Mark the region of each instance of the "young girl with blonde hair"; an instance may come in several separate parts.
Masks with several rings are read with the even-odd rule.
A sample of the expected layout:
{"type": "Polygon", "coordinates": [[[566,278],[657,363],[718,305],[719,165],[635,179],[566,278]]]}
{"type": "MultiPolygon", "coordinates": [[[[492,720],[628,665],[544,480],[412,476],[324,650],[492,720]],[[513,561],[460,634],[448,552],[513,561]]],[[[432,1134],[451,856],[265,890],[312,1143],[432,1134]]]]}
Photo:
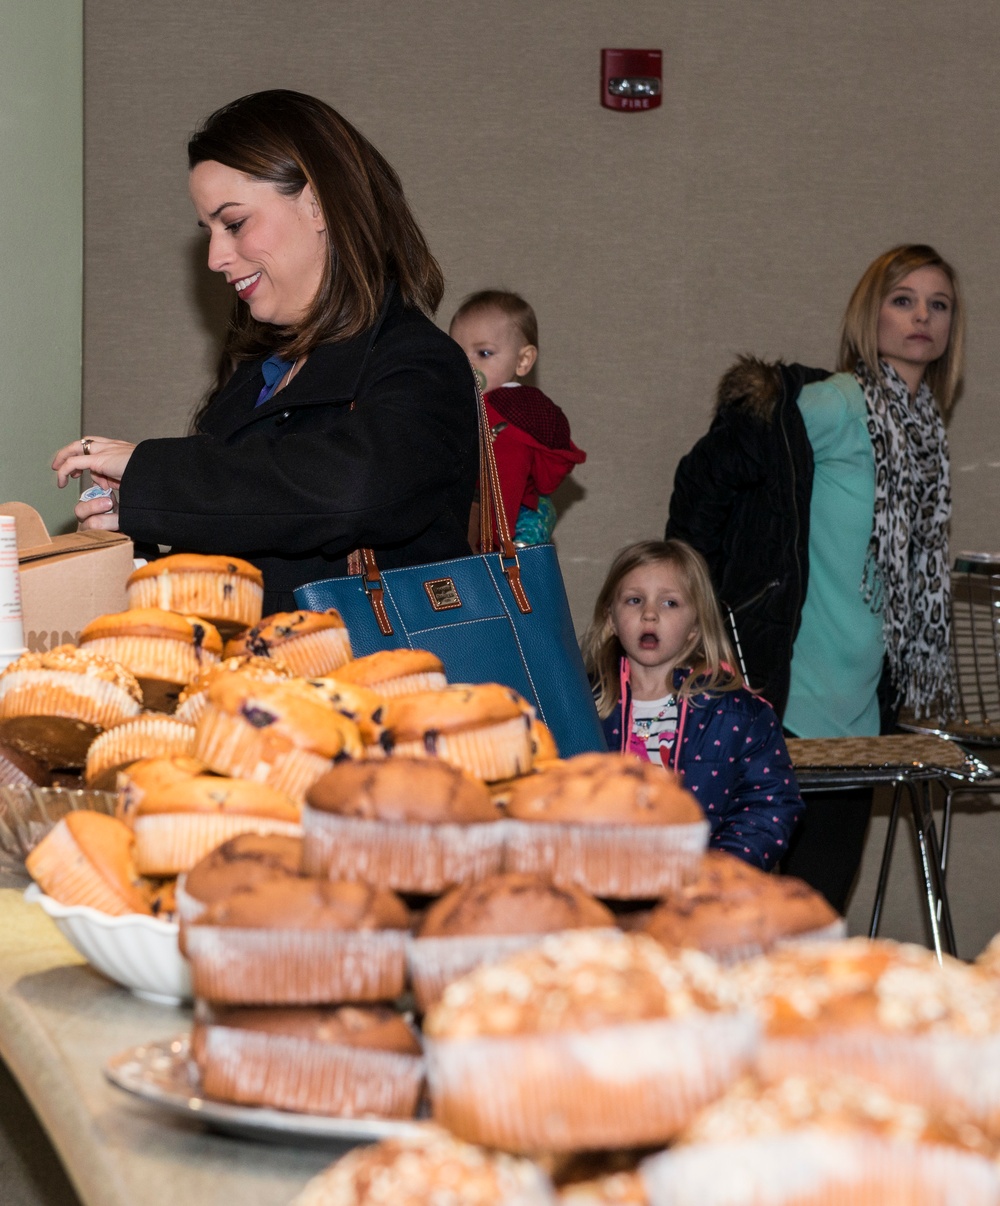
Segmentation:
{"type": "Polygon", "coordinates": [[[596,602],[593,619],[584,637],[583,650],[610,749],[629,753],[675,770],[698,801],[711,825],[710,844],[768,871],[777,867],[804,809],[778,720],[771,706],[746,688],[738,671],[705,561],[694,549],[679,540],[637,542],[618,552],[596,602]]]}

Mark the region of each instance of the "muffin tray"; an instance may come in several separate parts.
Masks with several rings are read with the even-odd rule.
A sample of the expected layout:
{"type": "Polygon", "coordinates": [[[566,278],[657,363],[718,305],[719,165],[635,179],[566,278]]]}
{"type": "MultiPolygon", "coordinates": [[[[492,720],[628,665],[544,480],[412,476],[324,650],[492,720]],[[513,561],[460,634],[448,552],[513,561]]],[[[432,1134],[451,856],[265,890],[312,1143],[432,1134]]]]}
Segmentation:
{"type": "Polygon", "coordinates": [[[418,1129],[421,1123],[409,1120],[364,1117],[345,1118],[293,1113],[261,1107],[242,1106],[215,1101],[202,1096],[198,1069],[190,1055],[189,1036],[185,1034],[171,1040],[140,1045],[123,1051],[108,1061],[103,1072],[112,1085],[166,1111],[186,1117],[228,1134],[279,1144],[316,1145],[364,1143],[409,1134],[418,1129]]]}

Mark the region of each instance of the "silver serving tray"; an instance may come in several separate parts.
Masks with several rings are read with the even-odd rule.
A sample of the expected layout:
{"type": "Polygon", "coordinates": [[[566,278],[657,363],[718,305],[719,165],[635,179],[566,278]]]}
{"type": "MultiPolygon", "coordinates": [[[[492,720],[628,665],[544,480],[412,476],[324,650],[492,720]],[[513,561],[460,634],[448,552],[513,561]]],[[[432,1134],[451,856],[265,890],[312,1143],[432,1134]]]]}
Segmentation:
{"type": "Polygon", "coordinates": [[[151,1104],[230,1134],[275,1143],[326,1143],[345,1144],[371,1142],[412,1133],[420,1127],[418,1122],[367,1117],[345,1118],[293,1113],[269,1108],[243,1106],[211,1100],[202,1095],[198,1069],[190,1055],[189,1038],[186,1034],[174,1039],[132,1047],[111,1058],[103,1071],[110,1084],[151,1104]]]}

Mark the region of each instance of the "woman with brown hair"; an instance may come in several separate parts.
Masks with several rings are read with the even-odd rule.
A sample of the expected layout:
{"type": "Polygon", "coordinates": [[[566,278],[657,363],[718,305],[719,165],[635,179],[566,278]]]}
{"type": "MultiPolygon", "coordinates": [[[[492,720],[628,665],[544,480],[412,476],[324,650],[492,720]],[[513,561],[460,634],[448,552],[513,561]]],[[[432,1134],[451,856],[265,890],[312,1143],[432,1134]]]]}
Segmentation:
{"type": "MultiPolygon", "coordinates": [[[[688,541],[707,558],[719,596],[733,612],[751,684],[775,706],[788,732],[797,737],[872,736],[891,727],[901,701],[921,715],[948,711],[951,701],[949,558],[950,482],[947,443],[942,419],[955,399],[963,364],[964,314],[956,273],[932,247],[907,244],[892,249],[871,263],[855,289],[844,317],[837,374],[745,358],[722,380],[713,426],[678,466],[666,534],[688,541]]],[[[842,793],[825,800],[811,795],[806,820],[782,868],[810,881],[842,912],[860,859],[872,797],[842,793]]]]}
{"type": "Polygon", "coordinates": [[[373,146],[336,111],[316,98],[283,89],[247,95],[212,114],[189,142],[190,191],[198,219],[208,235],[208,265],[234,288],[234,311],[222,358],[235,371],[211,395],[189,436],[130,444],[98,436],[72,442],[54,456],[60,486],[89,469],[96,483],[118,489],[119,510],[108,497],[78,503],[76,515],[84,527],[120,528],[134,539],[190,551],[245,556],[265,574],[265,611],[293,608],[292,591],[304,582],[347,573],[347,557],[357,547],[373,547],[382,569],[428,562],[466,554],[469,513],[478,472],[477,411],[474,381],[462,350],[429,320],[443,293],[443,277],[409,209],[397,174],[373,146]]]}

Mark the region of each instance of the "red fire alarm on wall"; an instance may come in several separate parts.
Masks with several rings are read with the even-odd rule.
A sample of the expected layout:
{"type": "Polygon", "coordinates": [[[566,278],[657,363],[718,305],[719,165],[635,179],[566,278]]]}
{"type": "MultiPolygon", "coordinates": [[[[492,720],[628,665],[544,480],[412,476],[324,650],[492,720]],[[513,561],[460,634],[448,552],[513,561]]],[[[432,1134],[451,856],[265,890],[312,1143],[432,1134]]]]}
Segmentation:
{"type": "Polygon", "coordinates": [[[660,107],[662,99],[662,51],[645,49],[602,49],[601,104],[608,108],[621,111],[642,111],[660,107]]]}

